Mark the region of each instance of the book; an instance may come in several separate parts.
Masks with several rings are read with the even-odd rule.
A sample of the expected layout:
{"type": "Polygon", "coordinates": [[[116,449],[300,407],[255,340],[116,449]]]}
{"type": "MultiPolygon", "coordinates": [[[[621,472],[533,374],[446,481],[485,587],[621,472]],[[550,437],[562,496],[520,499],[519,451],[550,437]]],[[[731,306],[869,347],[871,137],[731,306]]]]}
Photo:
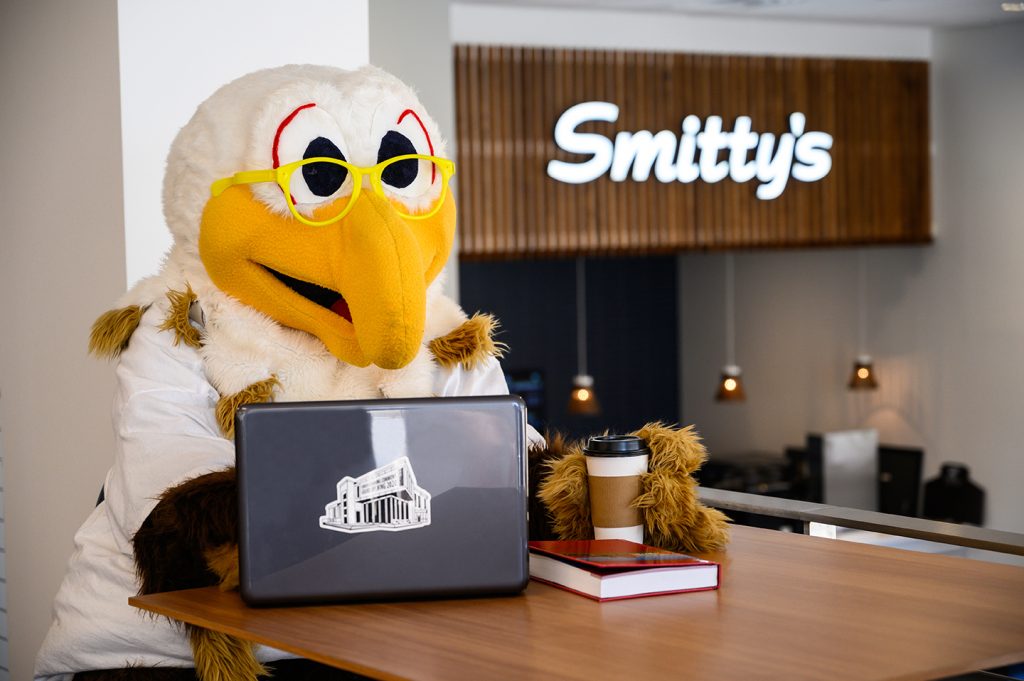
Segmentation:
{"type": "Polygon", "coordinates": [[[622,540],[586,540],[582,541],[529,541],[529,571],[531,578],[596,600],[603,601],[694,591],[718,589],[720,565],[715,562],[638,543],[622,540]]]}

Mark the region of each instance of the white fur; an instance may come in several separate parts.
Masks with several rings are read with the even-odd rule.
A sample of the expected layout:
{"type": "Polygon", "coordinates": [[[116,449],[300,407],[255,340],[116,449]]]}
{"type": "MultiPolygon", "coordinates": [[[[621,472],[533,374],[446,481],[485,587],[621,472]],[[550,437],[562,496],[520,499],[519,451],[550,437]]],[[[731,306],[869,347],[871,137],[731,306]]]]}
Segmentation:
{"type": "MultiPolygon", "coordinates": [[[[408,107],[419,114],[433,142],[435,155],[445,157],[446,146],[438,127],[410,88],[383,70],[370,66],[350,71],[325,66],[292,65],[251,73],[223,86],[202,104],[174,141],[168,159],[164,185],[164,213],[176,243],[196,255],[200,217],[214,181],[244,170],[271,169],[274,136],[281,121],[298,106],[312,102],[332,116],[346,137],[343,150],[351,163],[362,166],[374,166],[381,136],[391,122],[408,107]]],[[[278,212],[287,211],[281,192],[273,184],[252,185],[254,194],[278,212]]],[[[410,138],[419,146],[419,140],[411,135],[418,128],[409,116],[400,127],[410,131],[410,138]]]]}

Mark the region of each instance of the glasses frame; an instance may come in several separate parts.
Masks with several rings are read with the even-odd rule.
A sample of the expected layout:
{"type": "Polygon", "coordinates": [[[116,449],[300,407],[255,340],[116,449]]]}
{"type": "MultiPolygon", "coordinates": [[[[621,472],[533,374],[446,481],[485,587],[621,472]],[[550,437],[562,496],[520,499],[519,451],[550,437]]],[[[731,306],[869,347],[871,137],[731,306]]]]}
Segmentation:
{"type": "Polygon", "coordinates": [[[453,161],[439,157],[419,154],[408,154],[393,157],[370,167],[360,167],[339,159],[327,157],[316,157],[300,160],[280,166],[274,169],[242,171],[216,181],[211,186],[211,197],[216,197],[232,186],[268,182],[275,182],[282,191],[290,211],[297,220],[309,226],[325,226],[340,221],[351,211],[361,193],[364,176],[369,176],[374,193],[383,198],[391,200],[385,191],[381,174],[392,163],[409,160],[423,160],[433,162],[440,171],[442,184],[441,193],[430,211],[413,215],[401,213],[406,219],[419,220],[428,219],[439,211],[447,196],[450,178],[455,174],[455,165],[453,161]],[[347,168],[353,179],[353,188],[347,205],[339,214],[327,220],[317,221],[309,219],[298,210],[289,189],[291,176],[304,166],[313,163],[330,163],[347,168]]]}

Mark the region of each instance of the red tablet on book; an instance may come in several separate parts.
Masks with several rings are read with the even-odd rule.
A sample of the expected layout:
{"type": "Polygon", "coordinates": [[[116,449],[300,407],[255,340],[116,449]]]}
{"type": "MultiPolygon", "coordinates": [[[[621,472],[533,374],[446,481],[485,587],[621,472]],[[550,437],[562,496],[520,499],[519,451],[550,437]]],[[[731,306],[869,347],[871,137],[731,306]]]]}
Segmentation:
{"type": "Polygon", "coordinates": [[[718,589],[719,563],[624,540],[589,540],[585,541],[530,541],[530,576],[537,580],[601,601],[701,590],[718,589]]]}

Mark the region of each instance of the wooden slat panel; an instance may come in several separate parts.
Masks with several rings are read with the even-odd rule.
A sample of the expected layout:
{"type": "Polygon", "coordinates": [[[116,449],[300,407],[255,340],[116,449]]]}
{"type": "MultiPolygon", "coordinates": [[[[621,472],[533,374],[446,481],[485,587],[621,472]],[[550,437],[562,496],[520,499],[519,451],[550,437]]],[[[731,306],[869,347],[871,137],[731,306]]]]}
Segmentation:
{"type": "MultiPolygon", "coordinates": [[[[928,65],[924,62],[816,59],[476,46],[455,46],[461,255],[468,259],[659,253],[698,249],[820,246],[879,243],[924,243],[931,240],[928,96],[928,65]],[[790,177],[781,197],[760,201],[755,194],[760,181],[674,182],[645,181],[612,181],[608,174],[580,186],[555,181],[545,173],[550,159],[581,162],[586,158],[563,151],[553,143],[553,125],[566,109],[583,101],[609,101],[621,107],[616,123],[584,122],[577,131],[602,134],[613,141],[617,132],[669,130],[680,139],[682,119],[691,113],[705,123],[710,115],[722,116],[724,131],[732,131],[737,116],[750,115],[754,132],[774,135],[773,154],[790,128],[790,113],[806,114],[805,131],[823,130],[834,136],[831,173],[809,184],[790,177]]],[[[728,149],[718,159],[729,159],[728,149]]]]}

